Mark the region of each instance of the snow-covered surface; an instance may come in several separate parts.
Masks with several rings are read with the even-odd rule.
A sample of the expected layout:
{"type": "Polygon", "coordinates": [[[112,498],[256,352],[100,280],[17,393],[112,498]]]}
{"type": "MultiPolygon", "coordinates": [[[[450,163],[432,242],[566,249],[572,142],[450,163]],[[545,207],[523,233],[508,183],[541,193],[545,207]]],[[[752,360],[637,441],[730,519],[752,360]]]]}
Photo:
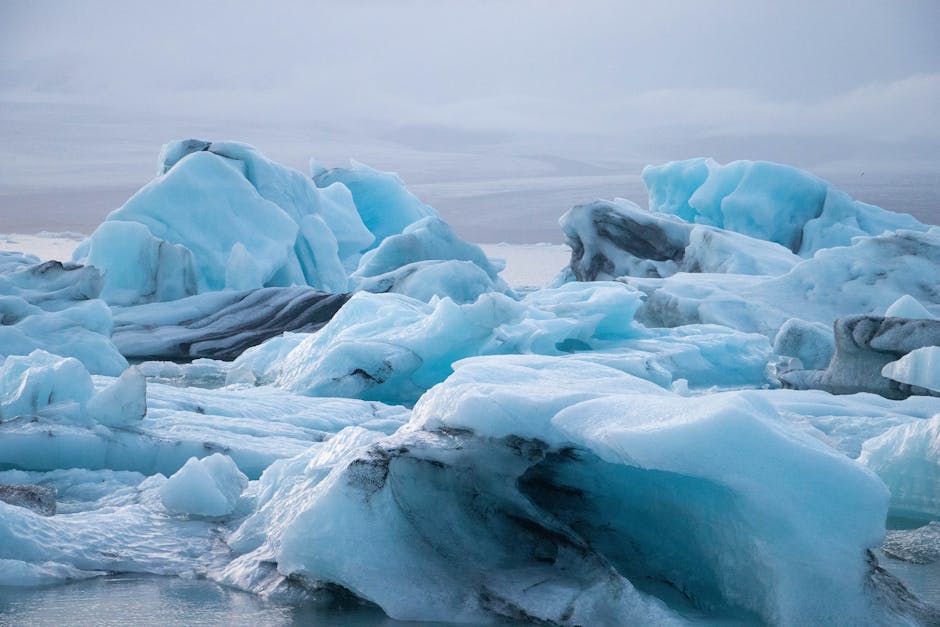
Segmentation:
{"type": "MultiPolygon", "coordinates": [[[[936,624],[940,616],[876,564],[887,520],[915,520],[923,530],[905,535],[891,529],[882,558],[904,564],[905,577],[922,578],[940,510],[940,398],[938,388],[940,230],[853,200],[813,175],[773,163],[696,160],[647,168],[652,214],[623,199],[582,204],[561,218],[568,246],[467,243],[395,175],[357,164],[329,171],[312,162],[310,176],[274,163],[244,144],[186,140],[165,145],[155,178],[105,221],[73,254],[86,265],[49,263],[22,252],[0,252],[0,496],[0,585],[43,585],[121,571],[202,578],[293,602],[349,595],[373,602],[394,619],[481,622],[497,619],[554,624],[936,624]]],[[[9,243],[72,242],[67,238],[5,239],[9,243]]]]}

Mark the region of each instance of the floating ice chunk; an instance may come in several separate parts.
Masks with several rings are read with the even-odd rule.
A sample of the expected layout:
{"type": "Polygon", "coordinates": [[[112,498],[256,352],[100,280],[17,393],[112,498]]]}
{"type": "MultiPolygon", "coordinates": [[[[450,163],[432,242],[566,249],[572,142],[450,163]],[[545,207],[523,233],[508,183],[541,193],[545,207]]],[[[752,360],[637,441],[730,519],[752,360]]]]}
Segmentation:
{"type": "Polygon", "coordinates": [[[779,355],[798,358],[800,362],[800,367],[808,369],[823,369],[829,364],[835,349],[832,329],[820,323],[813,323],[797,318],[791,318],[782,325],[773,341],[773,351],[779,355]]]}
{"type": "Polygon", "coordinates": [[[460,304],[472,303],[484,294],[495,291],[504,292],[508,291],[504,283],[500,280],[495,283],[485,271],[470,261],[441,260],[415,262],[383,274],[358,278],[357,289],[377,293],[395,293],[402,294],[421,301],[428,302],[435,298],[448,298],[460,304]]]}
{"type": "Polygon", "coordinates": [[[773,406],[781,416],[838,451],[853,459],[860,455],[863,443],[886,432],[893,427],[927,419],[940,412],[940,397],[912,396],[902,400],[889,399],[871,394],[835,395],[819,390],[768,389],[752,391],[773,406]]]}
{"type": "Polygon", "coordinates": [[[239,497],[248,484],[248,479],[228,456],[217,453],[201,459],[190,458],[180,470],[167,479],[160,489],[160,497],[167,510],[172,514],[208,517],[222,517],[231,514],[237,505],[239,497]]]}
{"type": "Polygon", "coordinates": [[[859,461],[877,473],[891,491],[891,507],[894,514],[919,518],[940,518],[940,413],[928,420],[917,420],[895,427],[864,443],[859,461]]]}
{"type": "MultiPolygon", "coordinates": [[[[908,353],[898,360],[887,364],[881,370],[882,376],[906,384],[931,390],[940,394],[940,345],[936,345],[916,349],[908,353]]],[[[940,337],[938,337],[935,343],[940,344],[940,337]]]]}
{"type": "Polygon", "coordinates": [[[88,415],[98,422],[110,427],[128,427],[137,424],[146,414],[146,379],[136,367],[132,367],[127,370],[114,382],[98,392],[88,400],[86,410],[88,415]]]}
{"type": "Polygon", "coordinates": [[[723,166],[711,159],[699,158],[643,168],[643,178],[649,190],[650,211],[675,214],[688,221],[722,228],[778,243],[807,258],[822,248],[848,245],[853,237],[878,234],[899,229],[924,230],[928,228],[909,215],[893,213],[852,199],[820,178],[792,167],[764,161],[735,161],[723,166]]]}
{"type": "Polygon", "coordinates": [[[885,313],[885,317],[914,318],[924,318],[933,319],[937,317],[932,314],[918,301],[909,295],[905,294],[898,299],[889,307],[885,313]]]}
{"type": "Polygon", "coordinates": [[[640,295],[619,283],[569,284],[556,290],[530,295],[522,304],[496,292],[483,295],[473,303],[460,305],[449,299],[433,300],[427,304],[395,294],[356,293],[323,330],[303,340],[284,354],[284,343],[277,343],[270,359],[264,359],[264,346],[245,355],[260,380],[274,380],[278,386],[303,394],[348,396],[396,402],[413,402],[428,388],[447,377],[455,360],[474,355],[515,353],[562,354],[610,339],[630,337],[638,332],[630,322],[640,295]]]}
{"type": "Polygon", "coordinates": [[[454,297],[457,302],[471,302],[486,291],[500,291],[508,294],[510,290],[498,275],[499,268],[492,264],[480,247],[463,241],[455,235],[449,226],[436,216],[427,216],[407,226],[402,233],[389,236],[376,248],[365,254],[351,280],[360,289],[379,292],[393,291],[407,294],[426,302],[433,295],[454,297]],[[426,263],[430,261],[444,261],[470,262],[477,270],[470,269],[466,264],[450,263],[446,265],[426,263]],[[455,276],[448,278],[447,272],[454,272],[455,276]]]}
{"type": "Polygon", "coordinates": [[[423,203],[405,188],[403,181],[394,173],[380,172],[364,164],[351,160],[349,168],[337,168],[328,170],[318,167],[311,167],[314,180],[318,188],[326,188],[340,182],[351,191],[355,207],[364,225],[374,237],[373,247],[378,246],[385,238],[400,233],[409,225],[423,218],[438,215],[434,209],[423,203]]]}
{"type": "Polygon", "coordinates": [[[0,260],[0,357],[11,355],[25,355],[40,349],[79,359],[92,373],[117,374],[127,367],[127,363],[110,341],[111,317],[109,308],[96,298],[101,288],[101,278],[97,269],[52,261],[33,265],[33,258],[20,255],[4,255],[0,260]]]}
{"type": "Polygon", "coordinates": [[[789,271],[800,259],[780,245],[716,228],[691,224],[670,216],[663,216],[645,211],[630,201],[618,199],[613,201],[599,201],[574,207],[561,217],[560,222],[572,252],[570,268],[575,278],[582,281],[607,280],[626,275],[662,277],[681,272],[714,272],[744,274],[777,275],[789,271]]]}
{"type": "Polygon", "coordinates": [[[1,253],[6,257],[0,257],[0,294],[16,296],[46,311],[59,311],[80,302],[97,298],[101,290],[102,284],[100,273],[95,268],[57,261],[37,262],[36,257],[5,253],[1,253]]]}
{"type": "Polygon", "coordinates": [[[270,585],[263,563],[276,561],[278,577],[340,584],[399,619],[484,621],[498,615],[587,624],[612,622],[670,623],[679,616],[649,593],[665,595],[684,614],[714,618],[731,612],[768,623],[870,622],[874,613],[865,585],[869,570],[864,550],[881,543],[888,494],[876,477],[806,434],[796,431],[756,396],[742,391],[687,399],[613,369],[565,358],[530,355],[470,358],[455,365],[455,374],[420,398],[409,426],[387,439],[370,440],[349,429],[323,448],[274,465],[260,482],[257,510],[232,537],[232,548],[241,555],[226,572],[224,580],[249,586],[270,585]],[[631,582],[667,582],[638,591],[631,582]],[[677,588],[687,593],[683,601],[666,592],[677,588]],[[367,538],[370,548],[365,562],[359,549],[367,538]]]}
{"type": "Polygon", "coordinates": [[[93,389],[91,377],[81,362],[73,358],[64,358],[38,349],[26,356],[11,356],[6,358],[0,368],[0,420],[4,421],[23,416],[33,416],[48,407],[70,403],[82,406],[92,397],[93,389]]]}

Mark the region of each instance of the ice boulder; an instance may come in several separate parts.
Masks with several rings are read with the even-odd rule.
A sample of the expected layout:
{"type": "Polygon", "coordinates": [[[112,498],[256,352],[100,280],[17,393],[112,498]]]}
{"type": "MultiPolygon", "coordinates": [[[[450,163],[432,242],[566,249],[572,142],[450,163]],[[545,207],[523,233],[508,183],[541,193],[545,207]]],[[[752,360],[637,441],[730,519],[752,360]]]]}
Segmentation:
{"type": "Polygon", "coordinates": [[[279,585],[276,580],[340,585],[399,619],[486,622],[498,617],[563,624],[670,624],[688,617],[717,622],[729,616],[772,624],[800,624],[888,622],[868,594],[866,549],[881,544],[888,494],[878,479],[855,463],[788,425],[767,405],[744,391],[685,399],[613,369],[556,357],[504,356],[469,359],[456,364],[454,374],[420,399],[409,426],[386,439],[376,439],[353,429],[343,432],[323,448],[276,464],[260,479],[257,510],[229,540],[238,557],[226,570],[222,581],[263,591],[279,585]]]}
{"type": "Polygon", "coordinates": [[[89,399],[86,408],[87,413],[98,423],[111,427],[124,427],[131,426],[143,419],[146,414],[146,380],[143,374],[135,367],[130,367],[118,379],[99,391],[89,399]]]}
{"type": "Polygon", "coordinates": [[[864,443],[859,461],[878,474],[891,491],[891,508],[893,514],[918,519],[940,519],[940,413],[930,419],[913,421],[895,427],[864,443]]]}
{"type": "Polygon", "coordinates": [[[20,417],[31,417],[48,408],[69,404],[67,410],[78,414],[94,393],[91,377],[81,362],[73,358],[65,358],[37,349],[27,356],[11,356],[6,358],[0,367],[0,422],[20,417]]]}
{"type": "Polygon", "coordinates": [[[827,367],[832,358],[835,348],[832,329],[820,323],[813,323],[797,318],[791,318],[782,325],[774,339],[773,346],[774,353],[783,356],[796,358],[800,360],[799,367],[807,369],[823,369],[827,367]]]}
{"type": "Polygon", "coordinates": [[[365,253],[350,281],[356,288],[376,292],[397,292],[427,301],[433,296],[449,297],[458,302],[473,302],[480,295],[488,291],[511,292],[498,274],[501,268],[492,264],[480,247],[461,240],[444,221],[435,216],[427,216],[409,225],[399,234],[391,235],[382,240],[378,247],[365,253]]]}
{"type": "Polygon", "coordinates": [[[649,206],[651,211],[676,215],[690,222],[718,227],[780,244],[805,257],[810,257],[819,249],[850,244],[854,237],[876,235],[900,229],[924,231],[928,227],[907,214],[898,214],[854,200],[822,179],[792,167],[766,161],[736,161],[723,165],[711,159],[699,158],[643,168],[643,179],[649,191],[649,206]]]}
{"type": "Polygon", "coordinates": [[[898,360],[887,364],[883,367],[881,373],[883,377],[905,384],[929,390],[940,394],[940,337],[936,337],[934,345],[916,349],[911,351],[898,360]]]}
{"type": "Polygon", "coordinates": [[[362,224],[348,191],[340,185],[321,190],[301,173],[273,163],[247,144],[190,141],[167,144],[161,154],[158,176],[113,213],[75,252],[75,257],[102,270],[104,285],[102,296],[111,303],[120,305],[170,300],[189,295],[228,288],[247,289],[268,286],[309,285],[329,291],[345,292],[348,271],[355,266],[361,252],[373,239],[362,224]]]}
{"type": "Polygon", "coordinates": [[[339,183],[351,192],[355,207],[362,222],[375,239],[371,247],[378,246],[385,238],[403,232],[407,226],[423,218],[439,216],[432,207],[425,204],[407,190],[402,180],[395,173],[381,172],[361,163],[351,160],[349,168],[336,168],[327,170],[315,162],[311,162],[311,169],[314,181],[319,188],[327,188],[339,183]]]}
{"type": "Polygon", "coordinates": [[[167,479],[160,489],[160,498],[170,514],[206,517],[222,517],[231,514],[237,505],[239,497],[248,484],[248,479],[238,468],[231,458],[222,454],[217,453],[201,459],[192,458],[177,472],[167,479]]]}
{"type": "Polygon", "coordinates": [[[787,272],[799,261],[798,257],[780,245],[713,227],[691,224],[675,217],[647,212],[630,201],[619,199],[575,206],[559,219],[565,233],[566,243],[573,249],[569,267],[575,279],[582,281],[608,280],[623,276],[662,277],[681,272],[710,272],[765,275],[778,275],[787,272]]]}

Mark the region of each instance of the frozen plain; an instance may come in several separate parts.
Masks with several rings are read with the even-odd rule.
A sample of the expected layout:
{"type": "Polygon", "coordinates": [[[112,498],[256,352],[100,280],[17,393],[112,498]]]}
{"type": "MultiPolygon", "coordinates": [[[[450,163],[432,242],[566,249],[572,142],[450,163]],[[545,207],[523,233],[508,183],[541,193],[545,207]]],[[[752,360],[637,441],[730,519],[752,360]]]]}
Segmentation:
{"type": "Polygon", "coordinates": [[[0,504],[0,549],[5,585],[50,585],[114,572],[201,577],[283,602],[327,604],[362,598],[397,619],[478,622],[508,619],[566,624],[768,623],[773,624],[935,624],[937,563],[935,522],[940,516],[940,400],[931,347],[940,343],[934,319],[940,311],[940,229],[857,201],[808,173],[770,163],[693,160],[645,169],[651,212],[620,198],[576,206],[560,220],[572,255],[559,247],[478,247],[463,241],[395,177],[360,164],[328,171],[313,162],[309,175],[283,168],[244,144],[189,141],[164,146],[155,178],[76,249],[77,267],[11,254],[0,257],[4,315],[0,394],[0,482],[9,494],[0,504]],[[305,314],[323,292],[353,296],[316,320],[305,314]],[[876,563],[904,570],[916,595],[876,563]],[[256,343],[231,361],[231,346],[256,343]]]}

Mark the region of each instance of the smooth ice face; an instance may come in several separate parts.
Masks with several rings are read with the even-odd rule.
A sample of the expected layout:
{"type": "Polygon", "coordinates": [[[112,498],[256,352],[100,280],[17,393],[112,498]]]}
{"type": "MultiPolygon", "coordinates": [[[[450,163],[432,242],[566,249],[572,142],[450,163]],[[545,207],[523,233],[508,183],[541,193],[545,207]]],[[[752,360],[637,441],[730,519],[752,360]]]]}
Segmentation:
{"type": "Polygon", "coordinates": [[[911,351],[898,360],[885,365],[881,371],[882,376],[903,383],[927,389],[940,394],[940,346],[928,346],[911,351]]]}
{"type": "Polygon", "coordinates": [[[650,211],[674,214],[690,222],[718,227],[780,244],[807,258],[822,248],[848,245],[855,236],[880,235],[885,231],[901,229],[924,230],[929,228],[909,215],[893,213],[855,200],[816,176],[789,166],[764,161],[735,161],[723,166],[711,159],[700,158],[644,167],[643,178],[649,191],[650,211]]]}
{"type": "Polygon", "coordinates": [[[886,310],[885,317],[915,318],[936,318],[918,300],[905,293],[886,310]]]}
{"type": "Polygon", "coordinates": [[[895,427],[864,443],[859,461],[878,474],[891,491],[891,501],[892,513],[917,518],[935,519],[940,518],[940,413],[927,420],[917,420],[895,427]]]}
{"type": "Polygon", "coordinates": [[[423,218],[438,216],[437,212],[431,207],[423,203],[405,188],[403,181],[394,173],[378,171],[364,164],[351,160],[349,168],[338,168],[326,170],[312,162],[311,167],[314,181],[319,188],[326,188],[340,183],[351,192],[354,203],[362,222],[374,238],[373,247],[378,246],[385,238],[402,232],[409,225],[423,218]]]}
{"type": "Polygon", "coordinates": [[[77,252],[76,257],[101,269],[104,281],[103,297],[111,303],[120,305],[177,299],[189,295],[228,288],[241,290],[270,286],[307,285],[334,292],[346,292],[348,271],[356,265],[361,250],[372,242],[348,191],[338,185],[321,190],[302,174],[268,160],[249,145],[190,141],[169,143],[162,151],[158,176],[115,211],[77,252]]]}
{"type": "Polygon", "coordinates": [[[248,484],[248,478],[240,471],[231,458],[222,454],[216,453],[202,459],[190,458],[182,468],[166,480],[160,489],[160,497],[168,512],[175,515],[184,515],[206,517],[221,517],[231,514],[238,503],[238,499],[248,484]]]}

